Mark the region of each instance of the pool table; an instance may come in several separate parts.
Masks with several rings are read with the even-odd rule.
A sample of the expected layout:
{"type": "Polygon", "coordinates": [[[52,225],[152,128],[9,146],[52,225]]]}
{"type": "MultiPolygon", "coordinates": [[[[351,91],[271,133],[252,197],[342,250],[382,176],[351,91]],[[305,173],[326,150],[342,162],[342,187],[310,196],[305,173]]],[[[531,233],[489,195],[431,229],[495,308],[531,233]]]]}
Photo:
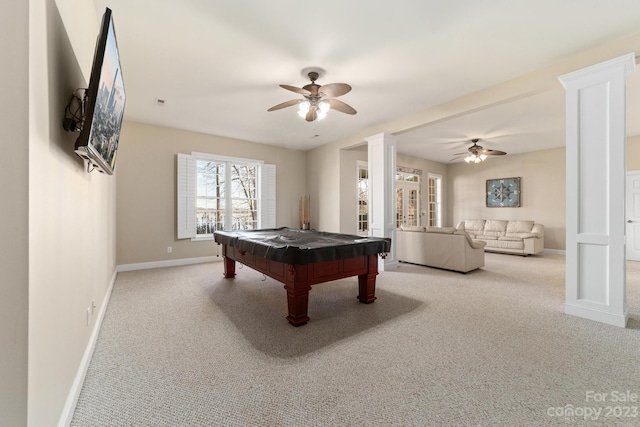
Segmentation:
{"type": "Polygon", "coordinates": [[[224,258],[224,278],[231,278],[235,277],[235,263],[239,262],[283,283],[287,293],[288,309],[287,319],[292,326],[300,326],[305,324],[310,320],[307,314],[309,293],[312,285],[358,275],[359,294],[358,301],[368,304],[374,302],[376,276],[378,272],[378,255],[383,257],[390,251],[391,239],[387,238],[368,237],[288,228],[236,231],[215,231],[214,240],[221,245],[224,258]]]}

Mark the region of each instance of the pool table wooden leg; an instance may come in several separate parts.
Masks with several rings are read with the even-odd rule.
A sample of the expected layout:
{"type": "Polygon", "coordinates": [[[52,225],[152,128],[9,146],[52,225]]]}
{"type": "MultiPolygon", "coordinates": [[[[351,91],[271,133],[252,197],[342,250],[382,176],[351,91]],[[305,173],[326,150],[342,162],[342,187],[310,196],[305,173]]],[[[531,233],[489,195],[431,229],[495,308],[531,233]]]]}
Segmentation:
{"type": "Polygon", "coordinates": [[[363,303],[368,304],[373,302],[376,300],[375,293],[375,289],[376,277],[378,273],[378,259],[377,255],[372,255],[368,257],[368,273],[364,274],[358,276],[359,291],[358,300],[363,303]]]}
{"type": "Polygon", "coordinates": [[[363,303],[369,304],[376,300],[375,291],[375,287],[376,277],[377,273],[373,274],[364,274],[358,276],[359,290],[358,300],[363,303]]]}
{"type": "Polygon", "coordinates": [[[235,276],[235,260],[229,257],[225,254],[223,260],[224,258],[224,277],[227,278],[234,278],[235,276]]]}
{"type": "Polygon", "coordinates": [[[308,306],[308,289],[305,293],[299,292],[292,292],[287,288],[287,295],[288,309],[289,313],[287,317],[286,317],[290,324],[297,327],[306,324],[310,319],[307,314],[308,306]]]}
{"type": "Polygon", "coordinates": [[[287,293],[288,313],[287,319],[292,326],[301,326],[307,323],[310,319],[307,314],[308,310],[308,299],[311,286],[308,280],[308,266],[304,265],[295,266],[288,264],[285,278],[285,288],[287,293]]]}

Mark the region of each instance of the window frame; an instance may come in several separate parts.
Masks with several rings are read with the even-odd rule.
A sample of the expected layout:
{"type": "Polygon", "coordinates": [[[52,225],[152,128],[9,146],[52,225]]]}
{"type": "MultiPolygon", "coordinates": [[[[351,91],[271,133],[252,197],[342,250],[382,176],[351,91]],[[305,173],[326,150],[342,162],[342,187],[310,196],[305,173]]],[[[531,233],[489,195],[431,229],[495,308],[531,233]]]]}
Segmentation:
{"type": "Polygon", "coordinates": [[[368,171],[368,163],[360,160],[357,161],[356,176],[356,231],[357,235],[368,236],[370,231],[369,222],[369,197],[370,195],[368,171]],[[361,231],[360,227],[362,220],[361,222],[360,204],[361,200],[360,183],[361,179],[360,170],[367,170],[367,179],[366,177],[367,184],[366,199],[367,200],[363,199],[367,206],[367,213],[366,226],[367,226],[365,231],[361,231]]]}
{"type": "Polygon", "coordinates": [[[193,241],[213,240],[213,234],[197,234],[197,161],[204,161],[225,163],[225,183],[224,199],[225,211],[224,218],[225,230],[229,230],[233,223],[232,184],[232,165],[239,165],[256,167],[256,199],[257,223],[255,229],[264,228],[275,228],[275,219],[276,169],[275,165],[267,164],[262,160],[241,158],[198,152],[193,152],[189,154],[179,153],[177,157],[178,164],[177,183],[177,239],[189,238],[193,241]]]}
{"type": "Polygon", "coordinates": [[[442,175],[429,173],[427,175],[427,215],[426,222],[428,226],[442,227],[442,175]],[[431,179],[435,180],[434,190],[435,188],[434,202],[431,201],[431,179]],[[432,211],[436,213],[435,225],[432,225],[432,217],[431,219],[432,211]],[[432,210],[432,205],[435,205],[435,209],[432,210]]]}

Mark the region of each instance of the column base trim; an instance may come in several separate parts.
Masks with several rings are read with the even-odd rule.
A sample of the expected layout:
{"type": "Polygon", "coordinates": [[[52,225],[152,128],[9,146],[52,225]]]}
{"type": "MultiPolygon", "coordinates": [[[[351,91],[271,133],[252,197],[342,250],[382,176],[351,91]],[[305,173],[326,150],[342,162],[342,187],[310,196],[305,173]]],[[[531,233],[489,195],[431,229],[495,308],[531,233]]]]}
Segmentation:
{"type": "Polygon", "coordinates": [[[628,309],[625,309],[623,313],[612,313],[592,308],[565,303],[565,314],[581,317],[587,319],[596,321],[614,326],[625,328],[628,320],[628,309]]]}

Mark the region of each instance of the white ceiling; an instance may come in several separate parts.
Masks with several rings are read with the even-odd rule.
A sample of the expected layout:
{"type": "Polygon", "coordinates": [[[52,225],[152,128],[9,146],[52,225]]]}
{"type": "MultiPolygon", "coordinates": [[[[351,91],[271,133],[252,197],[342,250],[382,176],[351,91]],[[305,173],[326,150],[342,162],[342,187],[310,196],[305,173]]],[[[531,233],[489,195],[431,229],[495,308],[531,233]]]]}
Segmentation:
{"type": "MultiPolygon", "coordinates": [[[[541,68],[589,48],[639,31],[640,0],[431,0],[361,1],[327,0],[318,3],[289,0],[244,0],[222,1],[198,0],[93,0],[99,17],[107,6],[113,11],[127,96],[126,119],[304,150],[372,129],[379,129],[388,123],[541,68]],[[327,70],[318,84],[341,82],[350,84],[354,90],[339,98],[359,111],[354,117],[334,111],[323,121],[309,124],[297,116],[295,106],[269,113],[267,108],[300,96],[279,87],[280,83],[300,87],[310,82],[300,74],[302,69],[313,66],[327,70]],[[156,97],[166,101],[162,108],[154,104],[156,97]]],[[[505,150],[510,154],[564,145],[564,94],[559,84],[558,89],[399,133],[398,152],[444,162],[467,147],[463,142],[477,136],[485,148],[505,150]]],[[[629,117],[640,115],[640,82],[637,73],[629,79],[629,117]]],[[[629,134],[640,134],[640,119],[628,120],[629,134]]]]}

